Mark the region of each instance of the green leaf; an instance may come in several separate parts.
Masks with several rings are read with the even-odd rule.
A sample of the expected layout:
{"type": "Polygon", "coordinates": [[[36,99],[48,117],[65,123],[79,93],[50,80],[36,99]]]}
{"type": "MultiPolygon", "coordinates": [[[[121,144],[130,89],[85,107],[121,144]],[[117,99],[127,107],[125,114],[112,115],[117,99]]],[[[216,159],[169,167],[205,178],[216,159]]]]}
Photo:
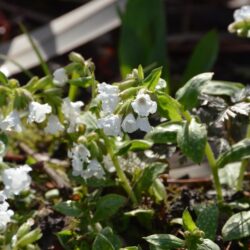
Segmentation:
{"type": "Polygon", "coordinates": [[[8,80],[4,73],[0,71],[0,84],[6,85],[7,83],[8,85],[8,80]]]}
{"type": "Polygon", "coordinates": [[[209,239],[203,239],[203,242],[200,244],[198,244],[197,249],[198,250],[220,250],[220,247],[215,243],[209,239]]]}
{"type": "Polygon", "coordinates": [[[121,241],[117,235],[115,234],[114,233],[112,229],[113,228],[108,227],[104,227],[106,228],[102,229],[100,233],[108,239],[111,243],[115,249],[120,249],[121,245],[121,241]]]}
{"type": "Polygon", "coordinates": [[[198,96],[200,93],[202,89],[202,85],[203,86],[209,81],[212,79],[213,73],[202,73],[192,78],[181,88],[177,91],[176,96],[177,100],[183,105],[185,109],[191,109],[197,106],[198,102],[198,96]]]}
{"type": "Polygon", "coordinates": [[[178,131],[177,136],[177,143],[181,150],[185,155],[191,159],[196,163],[200,163],[202,160],[204,155],[206,142],[207,142],[207,133],[206,128],[205,126],[201,124],[196,122],[196,121],[193,117],[190,123],[188,122],[184,125],[182,129],[178,131]]]}
{"type": "Polygon", "coordinates": [[[217,96],[219,95],[232,96],[237,92],[244,88],[244,85],[240,83],[231,82],[225,81],[208,81],[202,88],[202,93],[211,95],[215,95],[217,96]]]}
{"type": "Polygon", "coordinates": [[[180,129],[181,131],[182,125],[181,123],[173,122],[168,122],[155,127],[152,130],[146,134],[145,139],[150,140],[152,140],[155,144],[159,144],[176,143],[177,139],[177,134],[180,129]]]}
{"type": "Polygon", "coordinates": [[[228,241],[244,238],[250,236],[250,211],[246,211],[238,213],[237,213],[230,217],[223,227],[222,230],[223,240],[228,241]]]}
{"type": "MultiPolygon", "coordinates": [[[[141,0],[127,0],[126,10],[122,17],[122,21],[119,45],[119,54],[120,68],[123,78],[141,63],[143,67],[156,63],[156,67],[166,65],[166,46],[165,41],[166,37],[165,28],[164,3],[160,0],[149,1],[141,0]]],[[[166,68],[164,68],[164,74],[166,74],[166,68]]]]}
{"type": "Polygon", "coordinates": [[[215,205],[211,205],[206,207],[199,213],[196,223],[199,229],[203,231],[205,234],[205,238],[212,240],[215,240],[218,223],[219,211],[217,206],[215,205]]]}
{"type": "Polygon", "coordinates": [[[127,151],[141,151],[151,148],[152,144],[152,142],[151,141],[143,140],[129,140],[131,141],[126,141],[121,144],[118,148],[117,152],[115,153],[118,155],[123,155],[127,153],[129,152],[127,151]]]}
{"type": "Polygon", "coordinates": [[[90,87],[93,83],[94,79],[92,76],[86,76],[88,77],[83,77],[75,79],[69,80],[69,84],[79,87],[86,88],[90,87]]]}
{"type": "Polygon", "coordinates": [[[219,43],[218,36],[216,31],[210,31],[202,38],[196,46],[189,60],[187,67],[183,76],[182,80],[183,84],[185,82],[192,77],[198,74],[211,70],[215,62],[218,55],[219,47],[219,43]]]}
{"type": "Polygon", "coordinates": [[[250,158],[250,139],[245,139],[235,144],[228,150],[221,154],[217,161],[217,166],[220,168],[224,167],[226,164],[239,161],[250,158]]]}
{"type": "Polygon", "coordinates": [[[141,197],[142,193],[147,191],[153,183],[156,178],[162,173],[164,172],[167,166],[166,164],[158,163],[153,163],[144,169],[136,184],[135,189],[138,197],[141,197]]]}
{"type": "Polygon", "coordinates": [[[96,211],[95,211],[93,220],[96,222],[106,220],[113,216],[114,214],[118,212],[118,210],[126,204],[126,198],[120,195],[114,194],[109,194],[100,198],[97,203],[96,207],[96,211]]]}
{"type": "Polygon", "coordinates": [[[61,231],[56,234],[59,241],[62,246],[66,249],[73,249],[74,243],[74,241],[72,241],[73,236],[74,236],[72,232],[73,231],[68,230],[64,230],[62,231],[61,231]]]}
{"type": "Polygon", "coordinates": [[[97,121],[95,117],[91,112],[87,111],[88,112],[84,112],[84,114],[80,116],[80,118],[83,124],[85,124],[87,127],[87,131],[89,131],[89,132],[97,129],[97,121]]]}
{"type": "Polygon", "coordinates": [[[153,245],[157,247],[159,247],[163,249],[174,249],[182,247],[184,247],[184,243],[186,243],[182,240],[173,235],[167,234],[155,234],[147,237],[143,237],[146,241],[153,245]]]}
{"type": "Polygon", "coordinates": [[[169,119],[172,121],[181,121],[182,119],[181,113],[180,110],[180,105],[177,100],[176,100],[170,96],[161,92],[157,92],[157,102],[158,110],[161,116],[169,119]]]}
{"type": "Polygon", "coordinates": [[[120,250],[139,250],[138,247],[134,246],[129,246],[131,247],[127,247],[119,249],[120,250]]]}
{"type": "Polygon", "coordinates": [[[112,244],[103,234],[99,233],[96,237],[93,243],[92,250],[115,250],[114,246],[112,244]]]}
{"type": "Polygon", "coordinates": [[[59,203],[53,206],[54,210],[55,210],[67,216],[78,217],[80,217],[82,212],[80,208],[77,206],[78,204],[77,202],[68,200],[70,201],[68,201],[59,203]]]}
{"type": "Polygon", "coordinates": [[[189,231],[192,232],[196,229],[197,229],[197,227],[190,214],[188,210],[186,209],[185,209],[182,215],[183,225],[184,229],[189,231]]]}
{"type": "Polygon", "coordinates": [[[157,68],[151,71],[151,73],[144,79],[143,84],[144,85],[151,91],[154,91],[156,86],[158,83],[159,82],[162,70],[162,67],[158,67],[160,68],[157,68]]]}
{"type": "Polygon", "coordinates": [[[165,186],[159,178],[156,178],[151,186],[149,191],[151,195],[155,198],[156,202],[166,201],[167,197],[166,188],[165,186]]]}

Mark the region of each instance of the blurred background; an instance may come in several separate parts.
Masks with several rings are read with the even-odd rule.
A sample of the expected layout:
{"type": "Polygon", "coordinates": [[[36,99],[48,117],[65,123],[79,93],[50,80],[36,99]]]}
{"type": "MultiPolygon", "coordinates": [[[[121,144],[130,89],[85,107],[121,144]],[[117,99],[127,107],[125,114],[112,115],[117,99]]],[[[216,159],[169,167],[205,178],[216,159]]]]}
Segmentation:
{"type": "MultiPolygon", "coordinates": [[[[164,77],[169,81],[173,92],[193,75],[206,71],[214,71],[216,80],[238,81],[249,84],[250,76],[250,41],[245,38],[240,38],[228,33],[227,28],[233,20],[233,14],[234,10],[250,3],[246,0],[184,0],[124,0],[125,8],[119,6],[119,0],[45,0],[41,1],[21,0],[11,0],[5,1],[1,0],[0,5],[0,53],[8,56],[9,49],[14,38],[22,33],[18,24],[22,23],[31,35],[36,30],[47,25],[55,19],[77,9],[94,3],[102,5],[105,1],[109,4],[118,4],[115,9],[117,16],[121,21],[108,31],[80,44],[74,46],[73,50],[80,53],[86,58],[92,58],[96,66],[97,79],[101,81],[113,82],[122,78],[134,67],[141,63],[148,70],[161,65],[164,66],[164,77]]],[[[68,52],[60,53],[50,56],[49,65],[52,70],[68,63],[68,52]]],[[[31,70],[34,74],[43,75],[39,66],[32,67],[31,70]]],[[[71,37],[63,38],[68,41],[77,39],[73,36],[85,36],[80,32],[76,33],[71,37]]],[[[22,73],[16,73],[13,75],[19,79],[26,78],[22,73]]],[[[18,59],[18,54],[11,55],[11,60],[18,59]]],[[[92,22],[89,29],[97,29],[92,22]]],[[[77,20],[74,14],[69,18],[77,20]]],[[[83,15],[88,15],[88,11],[83,11],[83,15]]],[[[39,44],[39,39],[33,38],[39,44]]],[[[17,49],[22,50],[21,44],[17,49]]]]}

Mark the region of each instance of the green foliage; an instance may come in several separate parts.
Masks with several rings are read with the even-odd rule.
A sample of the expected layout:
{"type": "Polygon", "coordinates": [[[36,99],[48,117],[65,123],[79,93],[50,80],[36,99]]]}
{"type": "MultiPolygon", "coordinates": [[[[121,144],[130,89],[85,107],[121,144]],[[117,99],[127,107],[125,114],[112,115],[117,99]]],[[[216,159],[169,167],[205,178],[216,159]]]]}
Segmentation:
{"type": "Polygon", "coordinates": [[[244,238],[249,236],[250,234],[250,211],[245,211],[243,212],[237,213],[231,216],[225,224],[222,229],[223,240],[228,241],[244,238]]]}
{"type": "Polygon", "coordinates": [[[156,178],[162,173],[165,171],[167,166],[165,164],[159,163],[155,163],[150,165],[143,170],[141,175],[137,181],[135,187],[136,193],[138,197],[141,197],[142,193],[147,191],[153,183],[156,178]]]}
{"type": "Polygon", "coordinates": [[[154,246],[159,247],[162,249],[175,249],[179,248],[184,247],[184,241],[180,239],[173,235],[167,234],[155,234],[147,237],[144,237],[145,240],[154,246]]]}
{"type": "Polygon", "coordinates": [[[220,155],[217,161],[217,166],[220,168],[224,167],[227,164],[231,162],[236,162],[240,161],[244,159],[248,159],[250,156],[250,139],[245,139],[233,145],[231,148],[220,155]]]}
{"type": "Polygon", "coordinates": [[[82,212],[80,208],[78,206],[77,202],[71,201],[65,201],[67,202],[62,202],[55,205],[54,208],[57,211],[67,216],[80,217],[82,212]]]}
{"type": "MultiPolygon", "coordinates": [[[[123,77],[124,77],[140,64],[144,66],[148,66],[152,64],[155,66],[166,66],[166,46],[165,42],[166,36],[165,28],[164,5],[162,0],[149,1],[139,0],[128,0],[126,8],[126,12],[122,16],[122,20],[121,33],[119,45],[119,52],[120,70],[123,77]]],[[[164,72],[163,76],[166,76],[166,68],[164,68],[164,72]]]]}
{"type": "Polygon", "coordinates": [[[93,220],[96,222],[109,219],[111,217],[118,212],[120,208],[124,206],[126,203],[126,198],[120,195],[114,194],[107,194],[109,195],[102,196],[98,201],[96,205],[96,210],[94,214],[93,220]]]}
{"type": "Polygon", "coordinates": [[[188,210],[186,209],[185,209],[182,216],[183,225],[184,229],[189,231],[192,232],[197,229],[197,227],[190,214],[188,210]]]}
{"type": "Polygon", "coordinates": [[[218,55],[219,47],[219,43],[218,36],[216,31],[212,30],[212,31],[208,32],[199,42],[196,46],[190,58],[187,66],[183,75],[182,80],[181,82],[184,83],[194,76],[207,71],[211,70],[215,62],[218,55]]]}
{"type": "Polygon", "coordinates": [[[122,155],[126,154],[130,151],[137,151],[149,149],[153,144],[153,143],[147,140],[129,140],[131,141],[126,141],[120,145],[119,145],[118,149],[116,153],[118,155],[122,155]]]}
{"type": "Polygon", "coordinates": [[[213,76],[213,73],[202,73],[192,78],[181,88],[177,91],[176,96],[177,100],[182,104],[184,108],[189,110],[197,106],[198,102],[198,97],[201,91],[203,86],[207,84],[207,82],[211,80],[213,76]]]}
{"type": "Polygon", "coordinates": [[[198,214],[198,217],[196,223],[200,230],[202,230],[205,234],[206,239],[215,240],[217,229],[218,225],[219,211],[218,207],[215,205],[211,205],[206,207],[198,214]]]}
{"type": "Polygon", "coordinates": [[[154,129],[146,134],[145,138],[149,140],[151,140],[156,144],[161,144],[176,143],[177,141],[177,137],[178,131],[182,129],[182,124],[178,122],[168,122],[154,127],[154,129]]]}
{"type": "Polygon", "coordinates": [[[199,163],[201,162],[204,156],[205,151],[205,147],[207,140],[207,132],[205,126],[199,123],[193,118],[192,119],[192,120],[184,125],[182,129],[178,130],[177,137],[177,143],[183,153],[188,157],[194,161],[194,162],[199,163]]]}

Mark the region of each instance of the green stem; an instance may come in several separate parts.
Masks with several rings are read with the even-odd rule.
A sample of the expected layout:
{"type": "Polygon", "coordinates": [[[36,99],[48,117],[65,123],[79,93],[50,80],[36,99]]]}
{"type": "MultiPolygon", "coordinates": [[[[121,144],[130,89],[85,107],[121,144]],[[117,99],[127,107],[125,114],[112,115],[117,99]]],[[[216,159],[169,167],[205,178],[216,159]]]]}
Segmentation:
{"type": "Polygon", "coordinates": [[[101,132],[105,142],[109,154],[116,170],[118,176],[123,187],[129,196],[129,197],[133,203],[134,207],[135,206],[138,204],[137,199],[130,184],[130,183],[122,169],[118,160],[118,158],[115,154],[109,139],[103,132],[101,132]]]}
{"type": "MultiPolygon", "coordinates": [[[[248,165],[248,161],[250,160],[246,159],[243,159],[241,163],[239,176],[237,182],[237,191],[241,191],[243,188],[243,184],[244,176],[246,169],[248,165]]],[[[246,138],[250,138],[250,122],[247,127],[246,138]]]]}
{"type": "MultiPolygon", "coordinates": [[[[73,102],[76,98],[78,90],[78,86],[76,86],[72,84],[70,84],[68,96],[71,101],[73,102]]],[[[72,74],[72,79],[74,79],[78,78],[78,74],[74,71],[72,74]]]]}
{"type": "MultiPolygon", "coordinates": [[[[221,184],[219,180],[218,168],[217,166],[215,157],[210,145],[209,142],[207,142],[205,148],[205,153],[209,164],[212,172],[214,183],[217,195],[218,203],[222,203],[223,202],[223,198],[221,184]]],[[[186,120],[189,122],[191,121],[192,117],[188,111],[182,110],[182,113],[186,120]]]]}

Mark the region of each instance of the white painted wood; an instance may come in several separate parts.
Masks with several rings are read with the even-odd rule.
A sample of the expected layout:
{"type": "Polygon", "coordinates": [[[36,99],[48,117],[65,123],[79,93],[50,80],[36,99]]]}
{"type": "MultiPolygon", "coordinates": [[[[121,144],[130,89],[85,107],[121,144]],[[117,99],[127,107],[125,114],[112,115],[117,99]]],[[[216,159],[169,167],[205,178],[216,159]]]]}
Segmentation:
{"type": "MultiPolygon", "coordinates": [[[[94,0],[60,17],[55,19],[48,24],[30,33],[32,36],[43,56],[46,60],[51,58],[56,55],[60,55],[70,51],[77,47],[86,43],[112,30],[120,25],[120,19],[118,15],[117,8],[124,9],[126,0],[94,0]]],[[[38,59],[25,35],[20,35],[9,42],[0,46],[0,54],[3,54],[20,64],[27,69],[38,65],[39,63],[38,59]]],[[[8,76],[21,72],[20,69],[12,63],[7,61],[0,66],[0,70],[4,72],[8,76]]]]}

